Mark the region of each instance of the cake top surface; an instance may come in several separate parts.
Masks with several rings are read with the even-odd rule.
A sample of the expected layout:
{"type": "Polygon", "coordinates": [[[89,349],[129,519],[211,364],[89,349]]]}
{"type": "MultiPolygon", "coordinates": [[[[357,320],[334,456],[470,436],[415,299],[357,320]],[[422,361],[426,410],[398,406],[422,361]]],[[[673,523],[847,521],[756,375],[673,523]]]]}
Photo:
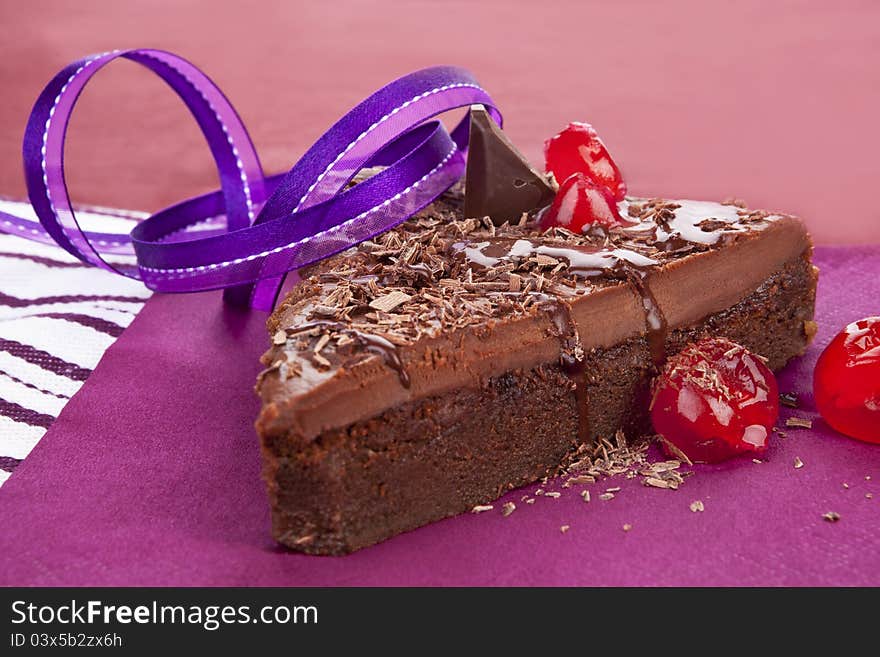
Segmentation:
{"type": "Polygon", "coordinates": [[[534,217],[526,215],[515,225],[494,226],[489,220],[463,219],[461,191],[455,189],[403,224],[312,268],[302,282],[282,303],[269,322],[275,344],[302,353],[321,368],[334,348],[364,342],[366,336],[395,345],[406,345],[428,336],[534,311],[535,306],[583,295],[696,253],[717,249],[748,234],[758,232],[785,215],[746,209],[740,201],[720,202],[628,198],[619,205],[621,214],[633,221],[633,225],[576,234],[558,227],[541,232],[534,217]]]}
{"type": "Polygon", "coordinates": [[[487,219],[464,218],[462,189],[454,189],[397,227],[309,268],[267,322],[272,340],[257,387],[264,404],[261,425],[312,439],[329,427],[346,425],[401,403],[508,372],[554,361],[582,363],[586,351],[642,334],[654,362],[662,361],[668,331],[735,304],[791,258],[809,249],[809,240],[801,221],[787,215],[749,210],[740,202],[713,203],[627,197],[618,207],[631,224],[576,234],[557,226],[542,232],[538,218],[527,213],[516,223],[497,226],[487,219]]]}

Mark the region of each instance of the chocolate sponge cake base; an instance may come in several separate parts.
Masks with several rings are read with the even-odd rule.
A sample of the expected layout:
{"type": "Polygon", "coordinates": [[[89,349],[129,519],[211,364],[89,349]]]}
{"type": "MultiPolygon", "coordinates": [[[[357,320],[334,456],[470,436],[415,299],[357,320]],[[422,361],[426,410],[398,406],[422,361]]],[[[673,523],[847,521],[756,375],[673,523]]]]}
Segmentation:
{"type": "MultiPolygon", "coordinates": [[[[634,337],[608,348],[594,348],[588,352],[577,382],[556,361],[486,379],[480,386],[464,387],[396,406],[369,419],[324,432],[306,444],[295,435],[261,431],[261,447],[272,512],[272,532],[278,542],[300,551],[316,554],[344,554],[442,518],[464,512],[491,501],[508,491],[553,473],[578,446],[579,437],[610,437],[622,429],[630,440],[652,433],[648,416],[648,386],[656,370],[646,337],[634,337]]],[[[812,335],[816,274],[806,253],[784,265],[742,301],[691,326],[670,330],[666,336],[665,353],[672,355],[689,343],[707,335],[728,337],[764,357],[775,371],[803,352],[812,335]]]]}

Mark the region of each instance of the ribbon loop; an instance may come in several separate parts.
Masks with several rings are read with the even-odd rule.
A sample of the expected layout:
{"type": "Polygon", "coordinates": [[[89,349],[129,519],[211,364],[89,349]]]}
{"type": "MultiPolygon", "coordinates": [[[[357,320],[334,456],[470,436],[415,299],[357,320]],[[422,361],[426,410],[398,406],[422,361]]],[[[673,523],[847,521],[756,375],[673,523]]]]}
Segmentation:
{"type": "Polygon", "coordinates": [[[468,134],[467,116],[450,134],[434,117],[447,111],[476,104],[485,105],[500,124],[501,117],[490,97],[466,70],[453,67],[433,67],[399,78],[364,100],[329,129],[286,174],[265,177],[249,135],[230,102],[206,75],[185,59],[160,50],[142,49],[105,53],[74,62],[53,78],[36,101],[25,132],[23,155],[29,197],[41,224],[0,212],[0,228],[45,242],[53,240],[84,262],[142,280],[151,289],[163,292],[186,292],[226,288],[226,300],[270,310],[285,274],[347,249],[401,223],[449,188],[463,173],[468,134]],[[79,94],[97,70],[120,57],[135,61],[160,76],[186,104],[206,138],[220,175],[221,190],[173,205],[140,222],[129,236],[83,231],[75,215],[63,175],[63,149],[67,126],[79,94]],[[364,166],[384,166],[382,171],[353,187],[348,184],[364,166]]]}

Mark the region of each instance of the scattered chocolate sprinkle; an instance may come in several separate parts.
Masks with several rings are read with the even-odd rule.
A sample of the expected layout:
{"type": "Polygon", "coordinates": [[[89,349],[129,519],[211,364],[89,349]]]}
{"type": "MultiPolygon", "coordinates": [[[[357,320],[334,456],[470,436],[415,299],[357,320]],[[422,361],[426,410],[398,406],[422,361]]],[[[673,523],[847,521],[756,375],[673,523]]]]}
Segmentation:
{"type": "Polygon", "coordinates": [[[561,493],[559,492],[547,492],[546,494],[545,492],[545,497],[549,497],[555,499],[557,499],[561,497],[561,493]]]}
{"type": "Polygon", "coordinates": [[[865,496],[866,499],[871,499],[873,498],[873,494],[869,492],[870,493],[866,493],[865,496]]]}
{"type": "Polygon", "coordinates": [[[794,459],[794,467],[795,469],[799,469],[803,467],[804,465],[803,461],[799,458],[801,457],[796,456],[794,459]]]}
{"type": "Polygon", "coordinates": [[[644,480],[644,485],[648,486],[665,489],[669,488],[668,483],[664,480],[653,477],[649,477],[644,480]]]}
{"type": "Polygon", "coordinates": [[[507,517],[511,515],[516,509],[516,505],[512,502],[506,502],[502,507],[502,516],[507,517]]]}
{"type": "Polygon", "coordinates": [[[326,370],[332,368],[332,363],[325,357],[318,353],[313,353],[312,359],[319,365],[319,369],[323,369],[326,370]]]}
{"type": "Polygon", "coordinates": [[[809,419],[797,417],[790,417],[786,419],[786,427],[807,428],[812,428],[812,421],[809,419]]]}
{"type": "Polygon", "coordinates": [[[294,545],[305,545],[310,543],[314,540],[315,536],[313,535],[306,535],[299,538],[294,541],[294,545]]]}
{"type": "Polygon", "coordinates": [[[607,492],[599,495],[599,499],[603,501],[607,501],[612,499],[616,496],[612,493],[607,493],[607,492]]]}
{"type": "MultiPolygon", "coordinates": [[[[628,444],[622,431],[617,433],[614,444],[604,438],[592,446],[583,445],[573,454],[569,458],[568,474],[578,473],[571,479],[587,476],[597,481],[600,477],[610,477],[622,475],[628,478],[643,477],[643,483],[648,479],[653,479],[655,486],[675,490],[683,483],[686,476],[693,474],[693,471],[679,471],[684,462],[678,459],[656,462],[647,462],[647,451],[651,441],[641,441],[632,445],[628,444]]],[[[618,492],[620,487],[606,489],[606,495],[618,492]]],[[[584,483],[594,483],[588,480],[584,483]]]]}
{"type": "Polygon", "coordinates": [[[848,483],[844,482],[842,485],[843,488],[845,489],[849,489],[850,487],[848,483]]]}
{"type": "Polygon", "coordinates": [[[679,459],[683,462],[690,466],[693,464],[684,452],[683,452],[675,445],[661,436],[659,436],[659,440],[669,452],[675,455],[679,459]]]}
{"type": "Polygon", "coordinates": [[[492,505],[478,505],[473,508],[471,512],[476,514],[489,511],[495,507],[492,505]]]}
{"type": "Polygon", "coordinates": [[[595,483],[596,479],[590,475],[579,475],[568,478],[562,486],[566,488],[574,484],[586,484],[595,483]]]}
{"type": "Polygon", "coordinates": [[[585,502],[589,503],[591,499],[589,490],[584,490],[580,493],[582,497],[585,502]]]}
{"type": "Polygon", "coordinates": [[[840,520],[840,516],[837,512],[829,511],[822,515],[823,519],[829,522],[834,523],[838,522],[840,520]]]}
{"type": "Polygon", "coordinates": [[[384,312],[389,312],[400,305],[409,301],[413,298],[410,295],[398,290],[396,290],[372,300],[369,304],[370,307],[384,312]]]}
{"type": "Polygon", "coordinates": [[[696,500],[691,502],[689,507],[691,511],[695,513],[699,512],[703,512],[705,510],[704,503],[700,500],[696,500]]]}
{"type": "Polygon", "coordinates": [[[535,498],[529,498],[525,500],[526,505],[527,504],[534,504],[535,502],[535,498]]]}
{"type": "Polygon", "coordinates": [[[741,199],[731,197],[721,201],[721,205],[734,206],[742,209],[746,209],[747,205],[745,201],[741,199]]]}
{"type": "Polygon", "coordinates": [[[752,461],[753,463],[758,464],[762,464],[763,462],[762,460],[757,458],[753,458],[752,461]]]}
{"type": "Polygon", "coordinates": [[[788,392],[784,392],[779,394],[779,400],[782,405],[791,408],[798,408],[798,398],[796,394],[788,392]]]}
{"type": "Polygon", "coordinates": [[[330,340],[330,335],[331,334],[327,333],[322,334],[313,348],[314,353],[319,353],[327,344],[330,340]]]}
{"type": "Polygon", "coordinates": [[[563,534],[569,531],[570,527],[569,525],[562,525],[560,528],[560,530],[563,534]]]}
{"type": "Polygon", "coordinates": [[[622,528],[624,532],[628,532],[632,529],[632,525],[628,523],[624,523],[622,528]]]}

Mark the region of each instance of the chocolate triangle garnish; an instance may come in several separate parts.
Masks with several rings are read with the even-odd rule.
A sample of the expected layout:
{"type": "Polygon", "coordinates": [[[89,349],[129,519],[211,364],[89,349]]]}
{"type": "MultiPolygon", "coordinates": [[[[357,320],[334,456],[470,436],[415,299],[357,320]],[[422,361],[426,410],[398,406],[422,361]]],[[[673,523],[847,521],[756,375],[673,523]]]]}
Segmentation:
{"type": "Polygon", "coordinates": [[[505,221],[518,222],[524,212],[531,212],[550,204],[556,193],[544,177],[536,171],[510,141],[482,105],[473,105],[470,110],[470,132],[466,174],[464,213],[466,218],[479,218],[488,216],[495,225],[502,225],[505,221]]]}

